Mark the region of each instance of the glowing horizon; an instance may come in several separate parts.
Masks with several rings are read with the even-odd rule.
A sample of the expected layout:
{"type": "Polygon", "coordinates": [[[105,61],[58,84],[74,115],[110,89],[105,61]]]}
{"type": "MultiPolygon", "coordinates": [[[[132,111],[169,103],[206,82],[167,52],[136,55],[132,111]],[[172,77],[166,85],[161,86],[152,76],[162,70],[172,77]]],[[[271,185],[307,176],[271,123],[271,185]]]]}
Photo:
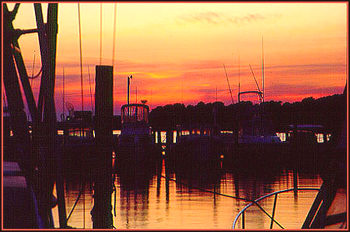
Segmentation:
{"type": "MultiPolygon", "coordinates": [[[[135,91],[137,85],[137,100],[147,99],[151,109],[159,105],[181,103],[194,105],[201,101],[208,103],[217,100],[231,105],[231,100],[223,67],[225,63],[235,103],[237,101],[238,83],[240,77],[241,91],[256,90],[255,82],[249,68],[250,63],[261,87],[262,65],[262,36],[264,41],[265,101],[295,102],[307,97],[317,98],[343,92],[346,81],[347,55],[347,16],[348,4],[344,2],[328,3],[140,3],[117,2],[116,46],[114,68],[114,114],[120,114],[120,106],[126,103],[126,76],[133,75],[131,83],[131,102],[135,102],[135,91]]],[[[58,114],[62,112],[62,78],[63,66],[65,71],[65,99],[73,104],[76,110],[81,110],[78,24],[77,3],[58,3],[58,30],[55,101],[58,114]]],[[[88,72],[89,65],[92,95],[94,94],[95,65],[99,65],[100,37],[100,3],[81,3],[84,89],[84,110],[91,110],[91,99],[88,72]]],[[[102,65],[112,65],[112,58],[114,11],[114,3],[103,3],[102,65]]],[[[29,76],[40,70],[40,55],[37,34],[21,35],[19,42],[29,76]],[[36,61],[33,73],[33,52],[36,61]]],[[[33,3],[22,3],[14,22],[14,28],[27,29],[36,27],[33,3]]],[[[33,81],[33,88],[36,99],[38,94],[39,83],[38,79],[33,81]]],[[[45,23],[47,5],[42,3],[45,23]]],[[[247,100],[255,100],[255,96],[243,96],[247,100]]],[[[9,10],[13,9],[14,3],[8,3],[9,10]]]]}

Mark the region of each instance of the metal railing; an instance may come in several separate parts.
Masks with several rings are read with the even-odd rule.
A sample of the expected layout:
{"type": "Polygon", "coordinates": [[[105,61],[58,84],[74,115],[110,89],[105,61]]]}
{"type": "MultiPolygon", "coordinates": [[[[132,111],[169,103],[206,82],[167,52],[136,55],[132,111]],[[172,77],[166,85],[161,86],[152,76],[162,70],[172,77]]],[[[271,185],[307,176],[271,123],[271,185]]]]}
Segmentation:
{"type": "Polygon", "coordinates": [[[263,196],[253,201],[244,207],[237,215],[234,220],[233,225],[233,229],[235,229],[237,223],[240,216],[242,216],[242,229],[245,229],[245,212],[250,206],[254,205],[254,204],[258,206],[260,210],[266,214],[271,220],[270,227],[271,230],[275,222],[281,229],[285,229],[284,228],[278,221],[276,221],[274,217],[275,215],[276,206],[278,194],[293,191],[296,193],[296,191],[301,191],[305,190],[318,191],[321,189],[317,188],[311,188],[305,187],[303,188],[293,188],[277,191],[263,196]],[[266,198],[270,197],[275,195],[274,200],[272,212],[272,216],[268,213],[262,207],[258,202],[266,198]]]}

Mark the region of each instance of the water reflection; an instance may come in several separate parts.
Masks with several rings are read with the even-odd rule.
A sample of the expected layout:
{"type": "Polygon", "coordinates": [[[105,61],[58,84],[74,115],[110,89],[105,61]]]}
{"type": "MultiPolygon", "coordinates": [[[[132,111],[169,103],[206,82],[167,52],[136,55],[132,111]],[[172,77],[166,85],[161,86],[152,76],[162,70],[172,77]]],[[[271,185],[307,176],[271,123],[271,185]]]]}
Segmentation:
{"type": "MultiPolygon", "coordinates": [[[[112,197],[112,204],[115,208],[114,225],[117,229],[231,229],[233,220],[237,214],[248,202],[224,196],[223,194],[242,198],[253,199],[272,192],[293,187],[293,170],[292,165],[286,166],[280,165],[273,169],[239,167],[233,168],[229,165],[224,164],[209,168],[198,169],[188,169],[173,165],[163,160],[162,162],[151,166],[144,165],[123,167],[117,167],[115,171],[115,182],[116,190],[112,197]]],[[[92,189],[92,184],[86,176],[82,175],[69,176],[65,181],[67,209],[67,215],[75,203],[84,182],[84,191],[67,225],[79,228],[92,228],[90,212],[93,206],[92,189]]],[[[315,197],[315,193],[301,193],[296,199],[292,193],[278,198],[278,205],[276,209],[276,219],[288,228],[299,229],[315,197]]],[[[247,213],[246,220],[247,228],[268,228],[270,224],[270,219],[256,207],[252,207],[247,213]]],[[[320,187],[322,181],[318,174],[310,167],[307,171],[299,170],[298,177],[298,186],[303,187],[320,187]]],[[[268,212],[272,212],[273,199],[268,199],[260,203],[268,212]]],[[[57,209],[54,215],[55,222],[58,222],[57,209]]],[[[273,227],[278,229],[277,224],[273,227]]]]}

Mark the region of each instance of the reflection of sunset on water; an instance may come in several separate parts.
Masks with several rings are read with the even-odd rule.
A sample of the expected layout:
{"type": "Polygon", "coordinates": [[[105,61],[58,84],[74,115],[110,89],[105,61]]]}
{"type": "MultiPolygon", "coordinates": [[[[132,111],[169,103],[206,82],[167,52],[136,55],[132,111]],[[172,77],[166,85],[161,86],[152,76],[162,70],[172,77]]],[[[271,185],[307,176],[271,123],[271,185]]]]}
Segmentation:
{"type": "MultiPolygon", "coordinates": [[[[126,183],[122,176],[117,175],[115,183],[116,187],[116,216],[113,216],[114,226],[119,229],[232,229],[232,222],[238,213],[248,202],[206,192],[193,188],[188,187],[189,179],[179,179],[175,173],[170,173],[169,177],[180,182],[169,181],[167,190],[167,180],[159,175],[166,176],[164,163],[160,174],[152,173],[146,177],[126,183]]],[[[283,189],[293,188],[293,173],[289,171],[283,171],[271,177],[262,175],[258,178],[253,176],[249,178],[243,176],[239,177],[232,173],[226,172],[219,179],[214,179],[212,183],[205,183],[195,182],[194,186],[228,195],[237,196],[237,190],[239,196],[245,198],[253,198],[283,189]]],[[[293,192],[279,194],[275,217],[286,229],[300,228],[316,196],[317,191],[299,191],[298,197],[294,197],[293,192]]],[[[84,228],[83,213],[83,205],[85,202],[85,228],[92,228],[92,224],[90,212],[93,206],[92,190],[89,184],[85,184],[85,196],[82,195],[69,221],[69,225],[78,228],[84,228]]],[[[246,228],[268,228],[271,220],[256,206],[250,208],[246,213],[246,228]]],[[[312,187],[319,188],[323,180],[316,174],[300,174],[299,187],[312,187]]],[[[66,194],[67,212],[71,209],[79,193],[80,185],[67,182],[66,187],[66,194]]],[[[268,198],[260,202],[268,212],[272,212],[273,198],[268,198]]],[[[57,206],[53,211],[55,220],[58,220],[57,206]]],[[[114,207],[114,192],[112,198],[112,207],[114,207]]],[[[202,173],[200,179],[207,175],[202,173]]],[[[278,230],[276,223],[273,228],[278,230]]]]}

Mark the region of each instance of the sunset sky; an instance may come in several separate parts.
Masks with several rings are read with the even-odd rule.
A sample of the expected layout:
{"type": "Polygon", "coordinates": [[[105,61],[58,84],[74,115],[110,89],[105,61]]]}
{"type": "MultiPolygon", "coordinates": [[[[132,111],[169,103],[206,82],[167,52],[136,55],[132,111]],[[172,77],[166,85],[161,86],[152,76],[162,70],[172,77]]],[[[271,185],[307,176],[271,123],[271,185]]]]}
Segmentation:
{"type": "MultiPolygon", "coordinates": [[[[127,76],[134,75],[131,84],[131,102],[135,102],[137,89],[137,101],[147,99],[151,109],[159,105],[178,103],[197,104],[200,100],[206,103],[215,101],[217,88],[217,100],[231,105],[231,100],[223,64],[225,64],[234,99],[237,103],[239,75],[241,84],[241,91],[256,90],[254,79],[250,71],[249,63],[252,67],[260,86],[262,73],[262,39],[263,37],[265,80],[265,101],[295,102],[311,96],[317,98],[334,94],[342,93],[346,82],[347,44],[347,2],[323,3],[181,3],[136,3],[118,2],[117,8],[114,73],[114,114],[120,114],[120,106],[126,103],[127,76]]],[[[73,104],[76,110],[81,110],[78,21],[78,3],[58,3],[58,31],[55,99],[58,114],[62,113],[62,75],[64,66],[65,78],[65,99],[73,104]]],[[[84,87],[84,110],[91,110],[91,98],[88,72],[90,71],[91,92],[94,93],[95,66],[100,64],[100,3],[80,3],[81,19],[84,87]]],[[[114,13],[114,3],[102,3],[102,65],[112,65],[114,13]]],[[[39,44],[36,33],[21,36],[19,42],[29,75],[33,73],[33,58],[35,53],[34,75],[41,68],[39,44]]],[[[14,23],[15,28],[28,29],[36,27],[33,3],[22,3],[14,23]]],[[[38,95],[39,79],[35,79],[32,84],[36,99],[38,95]]],[[[258,97],[246,95],[241,99],[256,101],[258,97]]],[[[47,5],[42,3],[45,23],[47,5]]],[[[9,9],[12,10],[14,3],[8,3],[9,9]]]]}

